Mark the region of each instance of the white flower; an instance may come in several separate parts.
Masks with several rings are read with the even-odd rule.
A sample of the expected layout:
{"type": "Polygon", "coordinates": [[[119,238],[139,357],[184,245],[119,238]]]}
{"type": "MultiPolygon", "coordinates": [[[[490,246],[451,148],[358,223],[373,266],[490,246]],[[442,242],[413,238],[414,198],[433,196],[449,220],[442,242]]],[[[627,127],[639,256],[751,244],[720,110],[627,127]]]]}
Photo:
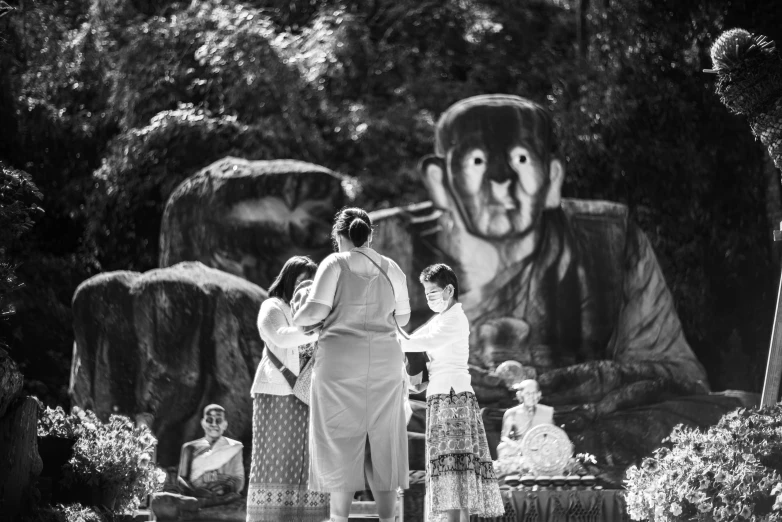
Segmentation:
{"type": "Polygon", "coordinates": [[[679,503],[675,502],[671,504],[670,509],[671,513],[675,516],[677,516],[681,515],[682,511],[682,509],[679,503]]]}
{"type": "Polygon", "coordinates": [[[142,453],[139,457],[138,462],[139,466],[143,469],[147,468],[151,461],[151,457],[150,455],[146,453],[142,453]]]}
{"type": "Polygon", "coordinates": [[[159,484],[161,484],[165,483],[167,476],[166,472],[159,468],[155,470],[156,476],[156,478],[159,484]]]}

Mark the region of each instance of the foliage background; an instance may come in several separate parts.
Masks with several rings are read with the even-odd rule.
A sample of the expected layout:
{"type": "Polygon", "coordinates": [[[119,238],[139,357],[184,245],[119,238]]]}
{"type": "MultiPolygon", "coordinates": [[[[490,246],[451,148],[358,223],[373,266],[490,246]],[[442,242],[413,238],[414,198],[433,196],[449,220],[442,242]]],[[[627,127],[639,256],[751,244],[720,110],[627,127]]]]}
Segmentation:
{"type": "Polygon", "coordinates": [[[98,272],[119,269],[147,270],[156,266],[158,230],[165,200],[178,183],[210,162],[232,153],[250,159],[294,158],[312,161],[359,178],[363,188],[359,203],[372,209],[426,200],[414,165],[431,150],[434,121],[449,104],[474,93],[501,92],[523,95],[547,105],[555,113],[568,171],[564,195],[626,202],[653,243],[677,303],[687,337],[708,370],[713,387],[760,391],[773,316],[780,255],[770,240],[782,208],[778,176],[743,119],[730,115],[713,93],[713,78],[700,71],[709,67],[708,48],[722,30],[739,26],[782,42],[782,8],[777,0],[192,0],[6,0],[13,9],[0,18],[0,162],[30,174],[43,195],[44,214],[28,234],[7,240],[3,254],[21,263],[16,275],[26,286],[12,295],[17,313],[0,324],[0,331],[27,378],[27,387],[49,404],[66,404],[72,341],[70,301],[77,284],[98,272]]]}

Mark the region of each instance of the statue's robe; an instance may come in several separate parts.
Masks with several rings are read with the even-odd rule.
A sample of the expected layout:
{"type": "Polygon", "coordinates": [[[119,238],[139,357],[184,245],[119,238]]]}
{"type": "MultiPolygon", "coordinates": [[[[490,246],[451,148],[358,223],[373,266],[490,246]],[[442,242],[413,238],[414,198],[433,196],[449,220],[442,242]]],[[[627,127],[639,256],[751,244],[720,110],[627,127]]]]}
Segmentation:
{"type": "MultiPolygon", "coordinates": [[[[481,385],[486,368],[510,359],[535,368],[547,403],[555,407],[555,424],[565,427],[578,452],[594,453],[616,480],[628,465],[649,454],[677,424],[703,427],[715,424],[722,415],[741,405],[750,405],[756,397],[740,393],[711,394],[706,373],[684,337],[671,294],[648,238],[630,218],[627,206],[602,201],[563,199],[560,207],[543,212],[539,245],[531,257],[481,289],[466,289],[462,301],[471,324],[471,362],[474,366],[473,385],[482,407],[506,408],[512,399],[510,391],[504,401],[496,399],[503,393],[498,381],[481,385]],[[564,368],[564,375],[548,380],[547,371],[564,368]]],[[[391,240],[404,244],[395,234],[410,234],[412,256],[408,277],[415,279],[422,268],[433,262],[447,262],[463,277],[459,259],[446,259],[440,246],[449,240],[430,208],[418,204],[409,215],[388,212],[391,229],[377,236],[388,239],[389,249],[377,248],[388,255],[396,253],[391,240]]],[[[497,445],[501,426],[501,410],[484,414],[488,438],[497,445]]],[[[422,310],[414,308],[412,325],[422,320],[422,310]]]]}
{"type": "Polygon", "coordinates": [[[240,492],[244,485],[245,477],[242,454],[243,446],[241,442],[225,437],[221,437],[212,445],[204,438],[189,442],[183,445],[178,475],[190,483],[193,487],[204,488],[216,479],[217,474],[229,476],[235,492],[240,492]]]}
{"type": "Polygon", "coordinates": [[[233,521],[243,521],[246,516],[246,499],[239,494],[244,486],[245,476],[242,456],[244,447],[241,442],[222,436],[211,446],[205,437],[183,444],[177,476],[195,488],[205,488],[218,479],[217,474],[227,476],[234,487],[233,491],[224,495],[199,498],[189,496],[190,491],[184,491],[180,487],[181,494],[169,491],[153,494],[151,501],[151,508],[158,520],[204,520],[215,519],[233,521]]]}
{"type": "Polygon", "coordinates": [[[539,403],[531,414],[522,404],[506,411],[507,417],[503,423],[502,435],[511,439],[521,441],[529,430],[540,425],[550,425],[554,424],[553,417],[553,408],[539,403]]]}

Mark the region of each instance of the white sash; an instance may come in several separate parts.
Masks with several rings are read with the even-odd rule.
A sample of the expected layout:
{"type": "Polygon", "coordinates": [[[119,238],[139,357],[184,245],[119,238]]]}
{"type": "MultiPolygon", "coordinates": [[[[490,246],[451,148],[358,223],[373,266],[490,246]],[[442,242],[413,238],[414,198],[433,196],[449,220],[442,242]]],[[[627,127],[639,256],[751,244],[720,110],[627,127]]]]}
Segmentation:
{"type": "Polygon", "coordinates": [[[242,451],[243,445],[239,442],[222,436],[211,448],[197,455],[194,455],[191,463],[190,480],[195,481],[209,471],[217,470],[226,464],[236,455],[242,451]]]}

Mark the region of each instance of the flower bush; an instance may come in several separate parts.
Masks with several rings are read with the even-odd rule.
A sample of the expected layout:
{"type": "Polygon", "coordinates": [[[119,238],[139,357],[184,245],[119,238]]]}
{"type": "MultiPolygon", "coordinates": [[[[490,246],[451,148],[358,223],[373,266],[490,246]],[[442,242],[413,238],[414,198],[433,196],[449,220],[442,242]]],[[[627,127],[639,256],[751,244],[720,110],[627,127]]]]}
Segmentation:
{"type": "Polygon", "coordinates": [[[782,406],[777,405],[762,409],[739,409],[724,416],[717,425],[705,431],[677,426],[665,441],[666,446],[655,451],[652,457],[644,459],[640,466],[629,468],[626,475],[627,505],[630,517],[634,520],[664,521],[769,522],[782,520],[782,406]]]}
{"type": "Polygon", "coordinates": [[[60,407],[55,410],[47,408],[39,421],[38,436],[55,436],[75,439],[72,456],[65,466],[66,479],[72,483],[81,483],[115,494],[115,513],[131,513],[138,508],[141,499],[154,492],[161,490],[167,473],[153,465],[152,461],[157,441],[147,426],[136,426],[129,418],[118,415],[111,415],[108,422],[104,423],[92,412],[75,407],[68,416],[60,407]]]}
{"type": "Polygon", "coordinates": [[[82,505],[78,503],[64,505],[60,504],[53,506],[44,506],[38,507],[28,516],[24,520],[24,522],[108,522],[114,518],[109,514],[103,513],[101,509],[82,505]]]}

